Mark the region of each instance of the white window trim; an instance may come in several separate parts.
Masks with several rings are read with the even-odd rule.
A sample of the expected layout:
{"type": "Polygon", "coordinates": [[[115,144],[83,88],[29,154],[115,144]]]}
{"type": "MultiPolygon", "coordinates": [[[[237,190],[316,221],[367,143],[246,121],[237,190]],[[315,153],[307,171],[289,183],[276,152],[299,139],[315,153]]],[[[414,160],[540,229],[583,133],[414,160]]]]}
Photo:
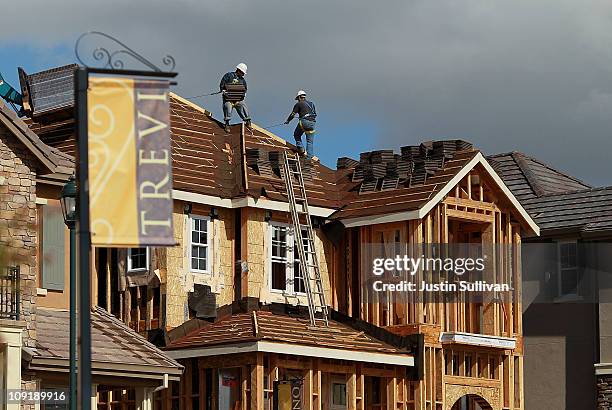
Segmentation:
{"type": "MultiPolygon", "coordinates": [[[[193,273],[204,274],[211,274],[212,246],[212,221],[209,216],[205,216],[189,214],[187,219],[188,227],[187,231],[188,239],[188,263],[189,271],[193,273]],[[207,243],[206,245],[208,250],[207,254],[206,263],[206,270],[196,269],[192,268],[192,228],[194,219],[206,221],[207,237],[207,243]]],[[[199,243],[195,245],[203,245],[199,243]]]]}
{"type": "Polygon", "coordinates": [[[578,287],[578,283],[577,285],[575,293],[562,294],[562,276],[563,270],[561,267],[561,249],[562,245],[568,244],[572,244],[576,245],[576,262],[575,269],[578,276],[578,244],[577,240],[564,240],[557,242],[557,278],[558,276],[557,285],[558,285],[557,292],[557,296],[556,301],[567,300],[574,300],[579,298],[578,287]]]}
{"type": "Polygon", "coordinates": [[[132,257],[131,259],[132,248],[128,248],[127,257],[127,271],[130,272],[141,272],[148,271],[150,267],[150,251],[149,247],[145,247],[146,252],[145,255],[146,263],[144,268],[133,268],[132,265],[132,257]]]}
{"type": "Polygon", "coordinates": [[[294,229],[293,225],[286,223],[269,221],[268,225],[267,244],[268,262],[267,266],[268,270],[268,288],[271,293],[280,294],[287,296],[306,296],[306,292],[295,292],[295,279],[294,264],[296,259],[296,255],[294,255],[295,234],[290,230],[294,229]],[[288,288],[290,283],[293,283],[292,289],[287,289],[283,290],[273,288],[272,271],[272,246],[273,228],[276,227],[286,227],[289,229],[287,235],[287,273],[286,277],[287,287],[288,288]]]}

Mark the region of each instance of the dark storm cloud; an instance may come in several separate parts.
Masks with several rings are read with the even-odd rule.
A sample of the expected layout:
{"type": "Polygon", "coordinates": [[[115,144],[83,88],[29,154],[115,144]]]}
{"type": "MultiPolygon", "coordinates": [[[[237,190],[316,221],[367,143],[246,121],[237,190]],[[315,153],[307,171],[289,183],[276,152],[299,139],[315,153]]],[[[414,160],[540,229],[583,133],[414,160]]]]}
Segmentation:
{"type": "MultiPolygon", "coordinates": [[[[9,18],[3,20],[3,42],[22,41],[45,47],[62,42],[72,44],[78,33],[94,29],[112,33],[153,59],[168,51],[176,57],[180,74],[178,91],[187,96],[215,90],[219,75],[244,59],[249,65],[250,101],[253,113],[263,124],[281,121],[296,89],[305,88],[317,97],[319,109],[328,117],[366,119],[378,125],[377,146],[395,148],[427,138],[466,137],[488,153],[517,150],[529,153],[594,184],[612,185],[612,168],[608,159],[612,144],[612,4],[593,0],[539,0],[485,1],[457,0],[346,1],[312,0],[307,2],[227,0],[219,1],[99,1],[95,5],[80,1],[45,2],[41,0],[12,6],[9,18]]],[[[204,105],[216,111],[217,100],[201,100],[204,105]]]]}

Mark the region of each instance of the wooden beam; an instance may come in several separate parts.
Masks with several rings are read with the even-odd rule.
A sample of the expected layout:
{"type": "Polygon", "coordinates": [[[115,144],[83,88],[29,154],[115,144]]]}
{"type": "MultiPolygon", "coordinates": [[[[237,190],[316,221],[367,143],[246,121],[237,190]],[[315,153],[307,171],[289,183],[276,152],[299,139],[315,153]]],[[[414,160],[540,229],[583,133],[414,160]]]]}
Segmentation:
{"type": "Polygon", "coordinates": [[[313,409],[313,371],[311,367],[304,372],[303,389],[303,396],[302,400],[305,409],[313,409]]]}
{"type": "Polygon", "coordinates": [[[247,396],[248,388],[249,370],[248,366],[241,366],[241,406],[242,410],[248,410],[248,394],[247,396]]]}
{"type": "Polygon", "coordinates": [[[264,410],[264,389],[263,385],[264,379],[264,374],[263,353],[258,352],[256,358],[256,363],[251,366],[250,401],[250,410],[264,410]]]}
{"type": "Polygon", "coordinates": [[[397,403],[398,399],[397,394],[397,380],[395,376],[391,378],[387,378],[387,410],[397,410],[397,403]]]}
{"type": "Polygon", "coordinates": [[[357,377],[355,371],[347,376],[347,410],[357,410],[357,377]]]}

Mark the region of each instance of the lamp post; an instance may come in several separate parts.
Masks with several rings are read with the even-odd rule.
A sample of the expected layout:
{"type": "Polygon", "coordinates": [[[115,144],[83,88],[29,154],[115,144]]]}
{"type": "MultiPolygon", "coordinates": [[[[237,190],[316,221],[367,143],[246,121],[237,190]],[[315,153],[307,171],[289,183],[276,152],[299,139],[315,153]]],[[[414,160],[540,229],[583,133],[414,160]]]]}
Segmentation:
{"type": "Polygon", "coordinates": [[[76,213],[76,199],[77,189],[74,176],[70,176],[69,180],[64,186],[61,192],[60,200],[64,221],[70,232],[70,282],[69,287],[70,309],[70,328],[69,351],[70,364],[69,367],[69,385],[70,389],[69,398],[69,402],[70,410],[77,410],[77,401],[76,390],[77,384],[76,361],[76,340],[77,336],[76,321],[76,248],[76,234],[75,227],[77,214],[76,213]]]}

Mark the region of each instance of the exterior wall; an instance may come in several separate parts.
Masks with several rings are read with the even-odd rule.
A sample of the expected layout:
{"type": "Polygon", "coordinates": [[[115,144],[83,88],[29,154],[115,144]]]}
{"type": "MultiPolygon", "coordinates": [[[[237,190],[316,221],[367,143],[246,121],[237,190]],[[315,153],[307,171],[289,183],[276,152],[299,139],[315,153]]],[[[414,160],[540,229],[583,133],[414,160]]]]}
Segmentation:
{"type": "Polygon", "coordinates": [[[36,262],[36,245],[37,241],[36,224],[36,188],[35,184],[36,170],[31,154],[9,131],[0,126],[0,241],[6,245],[3,263],[19,265],[21,282],[21,319],[26,323],[26,331],[23,338],[23,346],[34,347],[36,336],[35,316],[37,271],[36,262]]]}
{"type": "MultiPolygon", "coordinates": [[[[180,325],[189,319],[188,298],[189,292],[193,291],[194,284],[203,284],[211,287],[211,291],[216,294],[218,307],[230,304],[233,300],[234,262],[233,250],[234,246],[234,211],[230,209],[217,208],[219,218],[211,220],[211,231],[209,232],[211,245],[210,253],[212,270],[210,274],[191,273],[189,258],[189,240],[186,236],[188,232],[188,216],[183,212],[184,204],[176,200],[173,218],[175,238],[178,246],[167,248],[167,269],[161,279],[162,283],[162,294],[166,294],[166,324],[169,329],[180,325]]],[[[211,207],[193,204],[192,215],[201,216],[208,216],[211,207]]]]}
{"type": "MultiPolygon", "coordinates": [[[[66,228],[64,234],[64,248],[66,251],[63,256],[64,258],[64,286],[63,290],[43,289],[41,281],[41,266],[40,262],[37,265],[37,287],[42,291],[37,291],[37,296],[36,300],[37,306],[60,309],[69,309],[70,264],[70,237],[68,228],[66,228]]],[[[60,206],[59,200],[55,199],[51,199],[52,197],[45,198],[47,205],[42,206],[60,206]]],[[[37,227],[40,234],[42,225],[41,220],[42,214],[40,206],[37,213],[38,219],[37,227]]],[[[41,246],[42,237],[38,236],[41,238],[39,242],[37,251],[38,261],[42,260],[41,246]]],[[[38,197],[40,198],[41,194],[40,191],[38,197]]]]}
{"type": "Polygon", "coordinates": [[[609,267],[612,261],[609,244],[578,240],[578,256],[582,271],[578,297],[559,298],[557,241],[576,240],[574,235],[541,240],[535,239],[530,242],[523,253],[523,306],[525,360],[525,395],[527,408],[541,407],[543,402],[550,408],[595,408],[597,399],[603,394],[597,392],[598,386],[594,369],[595,363],[612,363],[612,323],[610,319],[612,309],[612,283],[610,279],[609,267]]]}
{"type": "MultiPolygon", "coordinates": [[[[288,296],[280,292],[271,291],[270,250],[271,240],[270,223],[265,221],[265,210],[250,208],[245,212],[246,217],[243,221],[243,225],[246,232],[246,259],[249,267],[247,285],[248,292],[247,296],[257,298],[263,303],[283,303],[306,306],[308,304],[306,296],[288,296]]],[[[315,247],[326,298],[329,306],[331,299],[329,273],[331,265],[331,244],[320,230],[315,229],[315,247]]],[[[279,223],[290,223],[289,214],[278,212],[273,212],[271,221],[279,223]]]]}
{"type": "Polygon", "coordinates": [[[274,382],[300,378],[302,382],[297,401],[297,408],[308,410],[351,409],[413,409],[414,397],[410,389],[405,367],[388,365],[371,365],[366,363],[264,353],[248,353],[178,360],[186,368],[180,382],[171,382],[170,387],[156,394],[155,403],[155,410],[168,410],[176,408],[187,409],[195,408],[194,402],[201,409],[207,408],[205,403],[210,403],[211,409],[244,409],[261,410],[274,408],[274,382]],[[332,383],[345,384],[345,406],[332,406],[332,383]],[[373,396],[379,398],[375,403],[373,396]],[[374,383],[377,390],[374,395],[374,383]]]}
{"type": "Polygon", "coordinates": [[[542,408],[544,402],[551,409],[563,409],[594,408],[596,395],[595,387],[594,360],[596,356],[596,305],[584,303],[547,303],[543,304],[533,304],[524,312],[525,383],[526,408],[542,408]]]}

